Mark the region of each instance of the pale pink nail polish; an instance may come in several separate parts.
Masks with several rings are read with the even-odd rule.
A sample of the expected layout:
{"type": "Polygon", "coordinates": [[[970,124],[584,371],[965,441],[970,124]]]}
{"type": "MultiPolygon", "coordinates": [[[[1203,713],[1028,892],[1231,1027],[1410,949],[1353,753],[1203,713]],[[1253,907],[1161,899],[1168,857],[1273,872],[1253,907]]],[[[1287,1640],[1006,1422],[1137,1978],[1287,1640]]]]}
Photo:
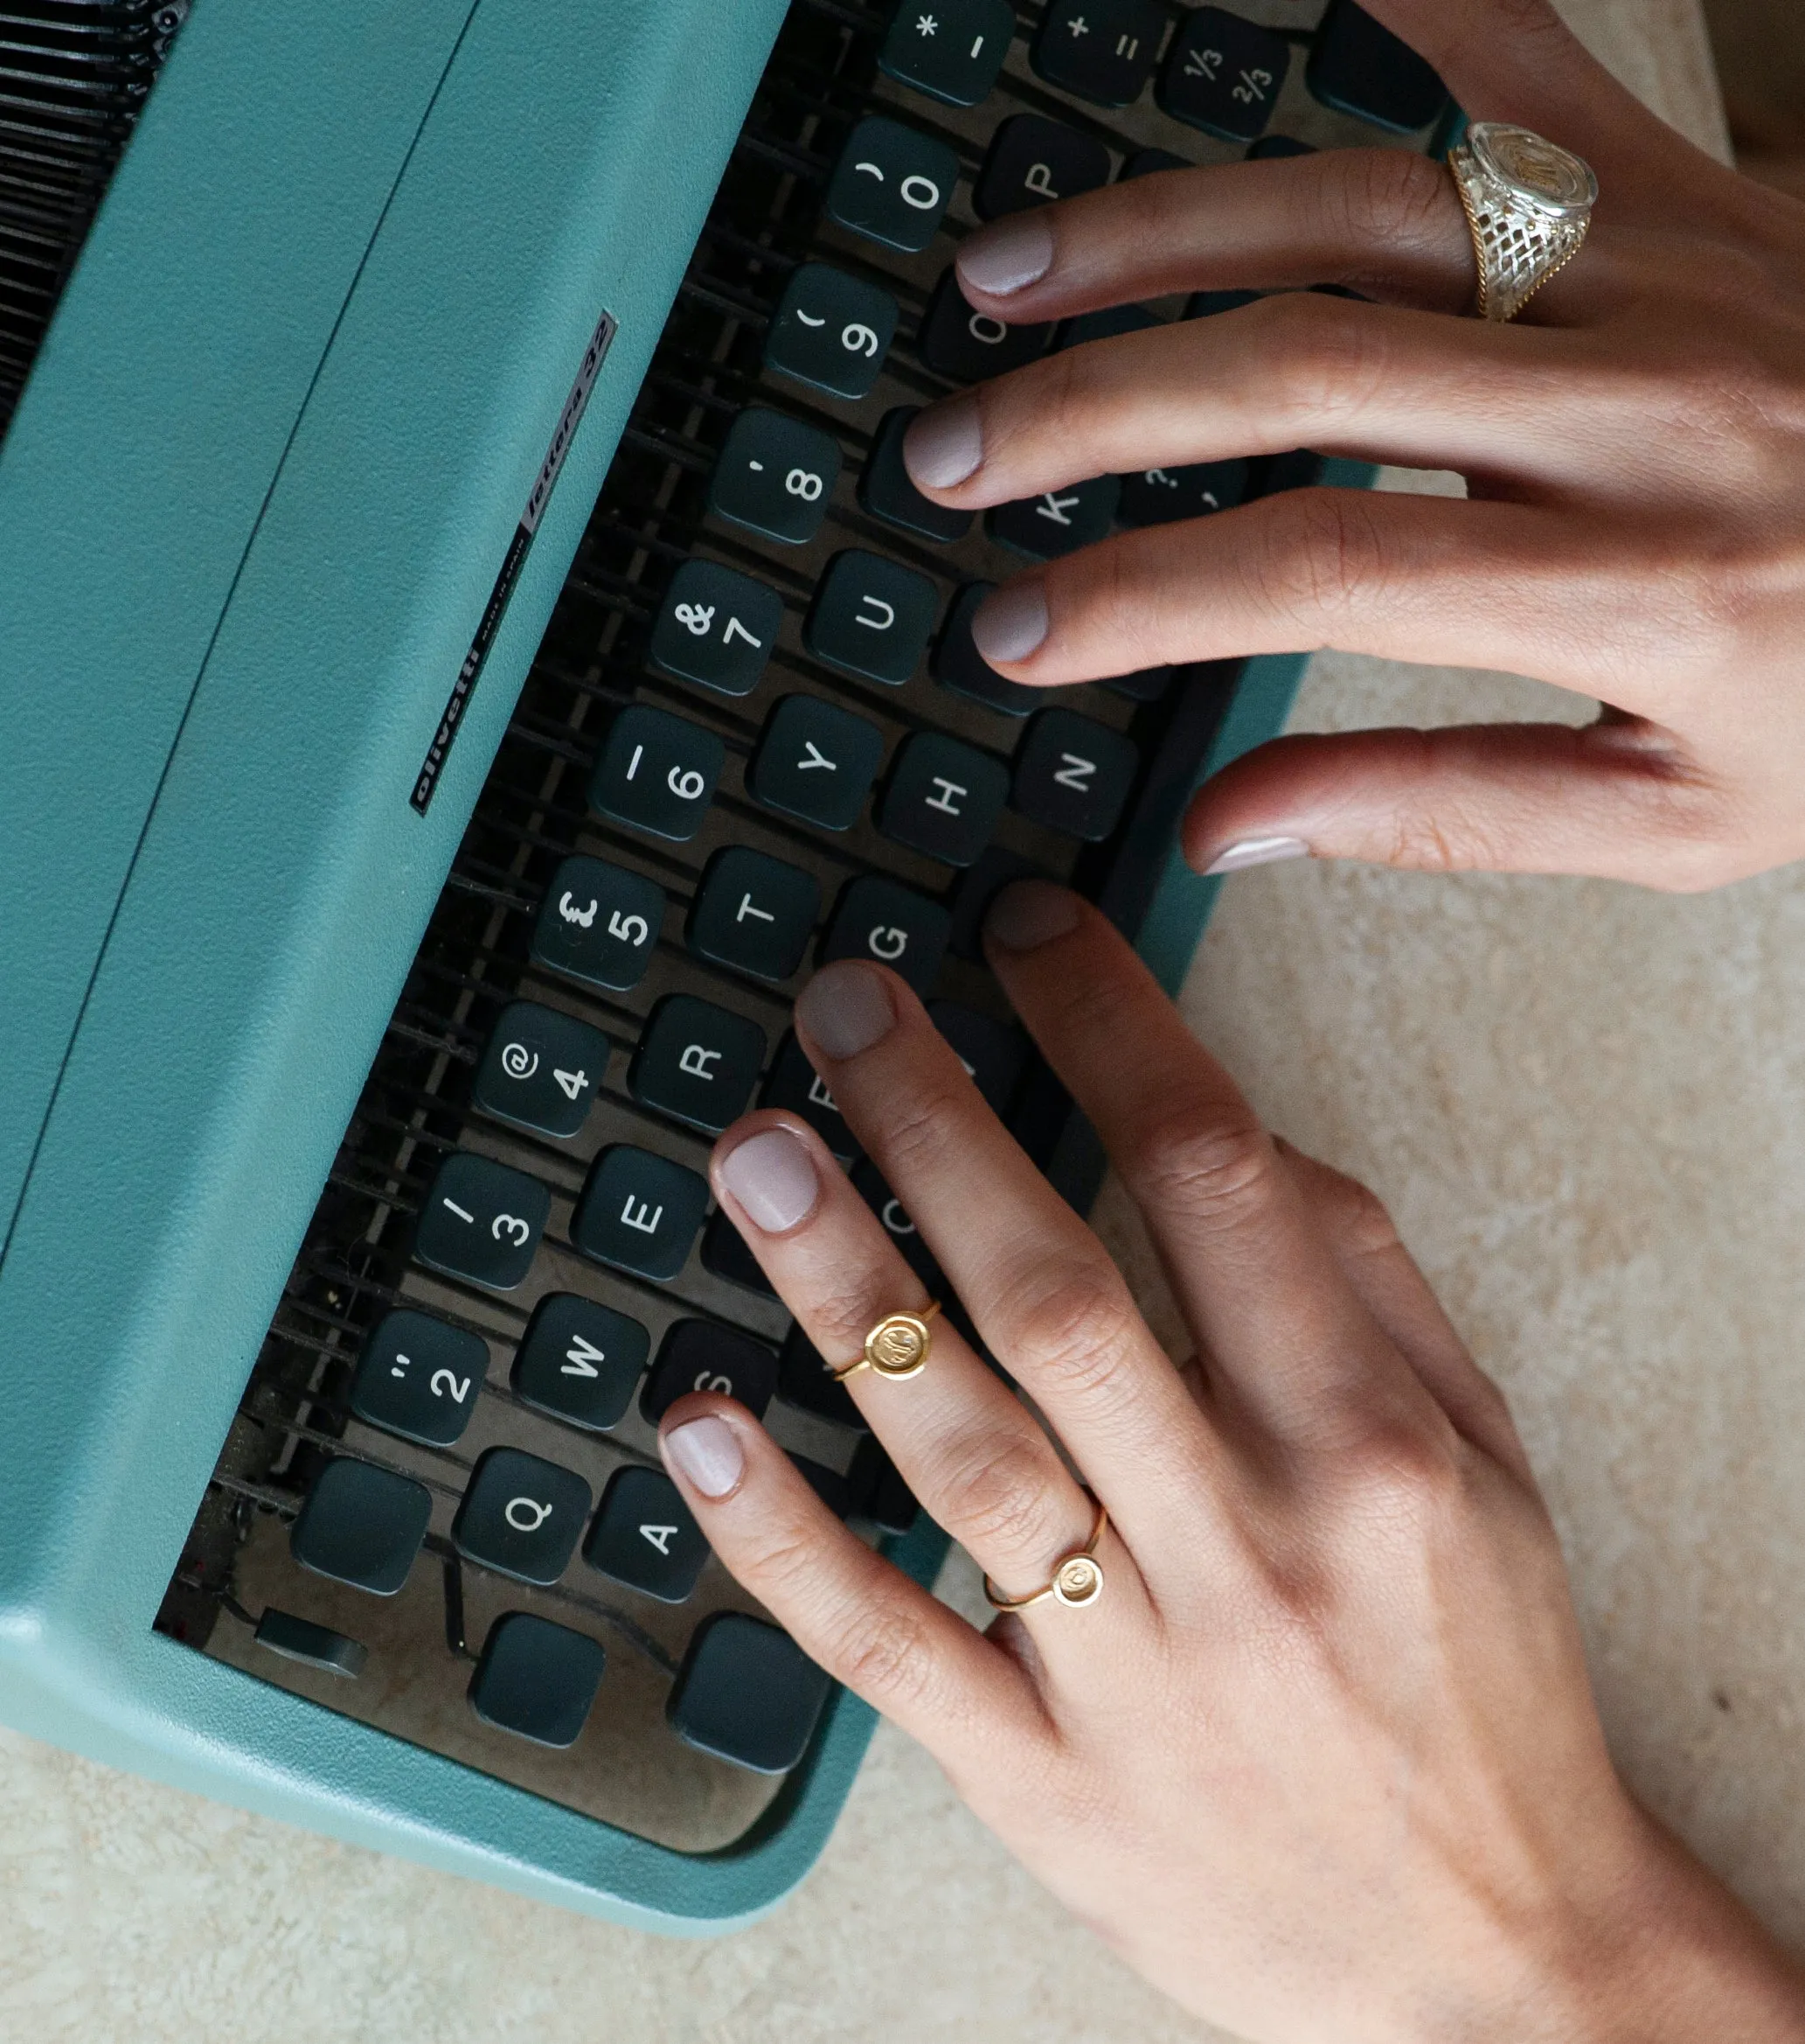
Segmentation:
{"type": "Polygon", "coordinates": [[[733,1428],[718,1417],[709,1414],[670,1429],[662,1436],[661,1445],[665,1457],[704,1496],[717,1499],[730,1493],[744,1475],[745,1457],[733,1428]]]}
{"type": "Polygon", "coordinates": [[[1304,841],[1287,835],[1244,839],[1227,845],[1204,870],[1205,877],[1223,875],[1256,866],[1309,856],[1309,847],[1304,841]]]}
{"type": "Polygon", "coordinates": [[[781,1234],[797,1225],[812,1211],[819,1194],[819,1183],[812,1158],[802,1142],[787,1130],[780,1127],[765,1130],[738,1144],[717,1166],[717,1178],[759,1229],[781,1234]]]}

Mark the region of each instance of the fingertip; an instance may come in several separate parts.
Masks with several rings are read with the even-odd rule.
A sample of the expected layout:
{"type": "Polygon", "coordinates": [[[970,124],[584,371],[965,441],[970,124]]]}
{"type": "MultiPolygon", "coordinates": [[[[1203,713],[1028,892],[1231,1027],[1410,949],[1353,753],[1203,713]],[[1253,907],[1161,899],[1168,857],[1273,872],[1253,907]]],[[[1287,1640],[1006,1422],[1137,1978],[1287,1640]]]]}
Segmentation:
{"type": "Polygon", "coordinates": [[[661,1423],[658,1443],[662,1457],[672,1477],[711,1503],[724,1502],[742,1486],[749,1463],[735,1425],[713,1404],[698,1395],[677,1401],[661,1423]]]}
{"type": "Polygon", "coordinates": [[[718,1195],[732,1202],[760,1234],[781,1235],[794,1231],[811,1217],[820,1201],[821,1182],[818,1162],[807,1134],[784,1119],[774,1119],[754,1126],[731,1143],[724,1137],[712,1160],[711,1174],[718,1195]]]}
{"type": "Polygon", "coordinates": [[[1044,583],[1038,576],[1028,576],[1003,584],[987,595],[971,617],[971,640],[981,657],[994,666],[1013,664],[1027,660],[1041,648],[1050,630],[1050,617],[1044,583]]]}

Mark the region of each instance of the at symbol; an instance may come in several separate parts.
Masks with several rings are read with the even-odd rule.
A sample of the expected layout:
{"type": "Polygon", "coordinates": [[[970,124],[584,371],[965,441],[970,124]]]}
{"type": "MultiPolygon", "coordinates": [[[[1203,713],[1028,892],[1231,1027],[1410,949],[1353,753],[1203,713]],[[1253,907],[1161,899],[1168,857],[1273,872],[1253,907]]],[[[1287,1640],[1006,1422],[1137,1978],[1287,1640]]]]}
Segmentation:
{"type": "Polygon", "coordinates": [[[527,1081],[537,1072],[539,1061],[538,1053],[529,1051],[525,1046],[517,1042],[510,1042],[502,1053],[502,1066],[507,1075],[517,1081],[527,1081]]]}

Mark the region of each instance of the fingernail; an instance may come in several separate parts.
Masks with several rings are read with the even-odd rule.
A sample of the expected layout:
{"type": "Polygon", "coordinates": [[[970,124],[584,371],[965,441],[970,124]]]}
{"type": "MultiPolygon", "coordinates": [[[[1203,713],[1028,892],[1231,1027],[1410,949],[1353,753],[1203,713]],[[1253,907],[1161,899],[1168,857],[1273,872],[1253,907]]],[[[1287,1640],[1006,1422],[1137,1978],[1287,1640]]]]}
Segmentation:
{"type": "Polygon", "coordinates": [[[811,1212],[818,1197],[819,1183],[812,1158],[804,1144],[788,1130],[780,1127],[765,1130],[738,1144],[717,1166],[718,1178],[758,1227],[768,1233],[781,1233],[795,1226],[811,1212]]]}
{"type": "Polygon", "coordinates": [[[1053,263],[1053,238],[1047,221],[1036,210],[1009,216],[970,235],[955,258],[960,281],[989,295],[1009,295],[1043,277],[1053,263]]]}
{"type": "Polygon", "coordinates": [[[1204,870],[1204,877],[1221,875],[1260,866],[1308,856],[1309,849],[1304,841],[1285,835],[1240,840],[1228,845],[1204,870]]]}
{"type": "Polygon", "coordinates": [[[1030,951],[1077,928],[1081,913],[1078,900],[1068,891],[1046,881],[1031,879],[1014,882],[1001,891],[985,914],[985,933],[1010,951],[1030,951]]]}
{"type": "Polygon", "coordinates": [[[919,488],[948,489],[966,480],[979,466],[982,457],[982,438],[980,410],[976,399],[967,395],[947,400],[922,411],[907,425],[903,441],[904,463],[911,478],[919,488]]]}
{"type": "Polygon", "coordinates": [[[879,1041],[892,1027],[897,1019],[887,986],[878,971],[851,961],[826,967],[808,984],[795,1005],[795,1017],[828,1057],[840,1061],[857,1055],[879,1041]]]}
{"type": "Polygon", "coordinates": [[[970,629],[973,643],[982,657],[989,662],[1014,663],[1026,658],[1040,646],[1048,632],[1049,618],[1043,587],[1038,579],[1004,584],[985,598],[973,616],[970,629]]]}
{"type": "Polygon", "coordinates": [[[744,1476],[745,1457],[732,1427],[719,1418],[710,1414],[676,1427],[661,1436],[664,1457],[705,1497],[717,1499],[728,1494],[744,1476]]]}

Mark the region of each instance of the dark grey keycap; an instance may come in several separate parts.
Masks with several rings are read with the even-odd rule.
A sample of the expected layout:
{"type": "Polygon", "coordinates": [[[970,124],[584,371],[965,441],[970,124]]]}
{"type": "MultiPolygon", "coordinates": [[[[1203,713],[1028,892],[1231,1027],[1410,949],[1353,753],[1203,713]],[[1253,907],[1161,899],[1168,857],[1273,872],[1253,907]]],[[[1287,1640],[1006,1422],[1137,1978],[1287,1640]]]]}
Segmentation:
{"type": "Polygon", "coordinates": [[[1202,7],[1182,21],[1162,67],[1156,95],[1163,109],[1178,120],[1225,141],[1252,141],[1263,131],[1285,80],[1290,59],[1290,45],[1281,34],[1216,7],[1202,7]]]}
{"type": "Polygon", "coordinates": [[[1239,504],[1247,486],[1248,463],[1242,459],[1140,472],[1124,478],[1117,514],[1121,524],[1133,528],[1205,516],[1239,504]]]}
{"type": "Polygon", "coordinates": [[[826,1363],[799,1324],[793,1325],[780,1356],[779,1394],[786,1402],[852,1429],[863,1429],[865,1423],[844,1384],[835,1381],[826,1363]]]}
{"type": "Polygon", "coordinates": [[[955,1052],[985,1101],[999,1116],[1007,1117],[1025,1067],[1028,1048],[1027,1039],[1019,1028],[949,1001],[937,1000],[928,1004],[928,1016],[955,1052]]]}
{"type": "Polygon", "coordinates": [[[380,1596],[393,1596],[402,1588],[426,1533],[431,1512],[431,1495],[423,1484],[408,1477],[350,1457],[334,1457],[317,1474],[290,1533],[290,1553],[299,1564],[318,1574],[380,1596]]]}
{"type": "Polygon", "coordinates": [[[848,1474],[848,1485],[853,1515],[868,1521],[881,1532],[898,1537],[912,1531],[920,1510],[917,1501],[876,1436],[869,1435],[856,1449],[848,1474]]]}
{"type": "Polygon", "coordinates": [[[1055,706],[1035,716],[1016,755],[1010,805],[1031,820],[1089,842],[1099,842],[1112,835],[1120,821],[1139,768],[1139,749],[1122,734],[1068,709],[1055,706]]]}
{"type": "Polygon", "coordinates": [[[673,841],[687,841],[701,827],[725,761],[725,747],[719,736],[669,713],[643,704],[633,704],[618,713],[611,726],[590,785],[589,804],[601,815],[673,841]]]}
{"type": "Polygon", "coordinates": [[[760,1107],[792,1112],[815,1130],[840,1162],[848,1164],[858,1152],[858,1146],[824,1081],[816,1073],[793,1032],[785,1035],[760,1096],[760,1107]]]}
{"type": "Polygon", "coordinates": [[[1195,167],[1190,160],[1163,149],[1149,147],[1136,151],[1126,163],[1118,175],[1118,182],[1127,182],[1146,176],[1167,170],[1187,169],[1195,167]]]}
{"type": "Polygon", "coordinates": [[[696,1630],[667,1707],[668,1722],[687,1744],[763,1775],[784,1773],[802,1761],[832,1687],[830,1677],[778,1628],[737,1611],[720,1611],[711,1616],[696,1630]]]}
{"type": "Polygon", "coordinates": [[[642,1467],[618,1469],[609,1480],[583,1549],[585,1561],[603,1575],[666,1603],[680,1603],[691,1596],[710,1551],[703,1533],[673,1481],[661,1471],[642,1467]]]}
{"type": "Polygon", "coordinates": [[[946,145],[885,116],[871,115],[861,120],[851,132],[831,176],[825,200],[826,215],[839,225],[907,254],[926,249],[939,228],[958,176],[958,159],[946,145]]]}
{"type": "Polygon", "coordinates": [[[531,1002],[513,1002],[504,1008],[496,1022],[472,1088],[476,1104],[490,1114],[554,1137],[569,1138],[580,1132],[607,1068],[611,1046],[605,1033],[561,1012],[531,1002]]]}
{"type": "Polygon", "coordinates": [[[1316,153],[1315,146],[1281,134],[1267,134],[1253,143],[1246,152],[1249,160],[1269,160],[1301,156],[1316,153]]]}
{"type": "Polygon", "coordinates": [[[675,1322],[667,1333],[641,1394],[640,1410],[647,1423],[656,1426],[676,1400],[696,1391],[712,1391],[737,1401],[757,1417],[763,1414],[777,1386],[777,1356],[768,1346],[736,1329],[712,1321],[691,1318],[675,1322]]]}
{"type": "Polygon", "coordinates": [[[767,807],[835,831],[844,831],[857,820],[882,760],[885,739],[878,727],[848,711],[810,696],[793,695],[782,699],[768,720],[748,772],[747,787],[755,800],[767,807]]]}
{"type": "Polygon", "coordinates": [[[918,993],[925,995],[933,984],[944,954],[950,927],[948,913],[938,904],[882,876],[866,874],[853,879],[843,889],[821,948],[822,963],[853,957],[874,959],[894,969],[918,993]]]}
{"type": "Polygon", "coordinates": [[[677,678],[696,682],[736,699],[749,694],[761,678],[781,623],[782,601],[775,588],[713,560],[692,559],[679,565],[659,608],[648,650],[652,665],[677,678]]]}
{"type": "Polygon", "coordinates": [[[978,652],[971,636],[971,618],[995,584],[982,581],[963,586],[951,604],[934,654],[933,671],[935,681],[953,692],[1012,717],[1023,717],[1045,704],[1045,692],[1009,680],[994,671],[978,652]]]}
{"type": "Polygon", "coordinates": [[[920,1233],[916,1224],[883,1178],[876,1165],[867,1158],[854,1168],[852,1185],[878,1220],[885,1233],[933,1298],[944,1298],[946,1285],[944,1276],[920,1233]]]}
{"type": "Polygon", "coordinates": [[[628,1072],[628,1090],[643,1104],[711,1134],[719,1134],[747,1106],[763,1066],[766,1041],[763,1032],[746,1018],[690,995],[676,994],[663,998],[652,1011],[628,1072]]]}
{"type": "Polygon", "coordinates": [[[1006,214],[1100,188],[1109,182],[1112,163],[1108,148],[1091,136],[1036,114],[1020,114],[1005,120],[997,127],[974,189],[973,209],[980,219],[988,221],[1006,214]]]}
{"type": "Polygon", "coordinates": [[[820,1500],[835,1517],[843,1520],[850,1515],[851,1501],[847,1477],[834,1469],[791,1450],[788,1453],[790,1461],[820,1500]]]}
{"type": "Polygon", "coordinates": [[[1009,795],[1009,770],[1003,761],[941,733],[924,731],[911,734],[899,749],[877,815],[879,831],[900,844],[961,867],[972,865],[989,841],[1009,795]]]}
{"type": "Polygon", "coordinates": [[[736,845],[715,852],[705,870],[689,913],[685,931],[690,948],[702,957],[766,981],[780,982],[791,977],[800,966],[821,910],[821,886],[816,875],[746,846],[736,845]]]}
{"type": "Polygon", "coordinates": [[[574,1744],[587,1721],[605,1669],[605,1650],[595,1639],[527,1612],[504,1613],[491,1628],[469,1688],[469,1700],[476,1715],[487,1723],[545,1747],[563,1749],[574,1744]]]}
{"type": "Polygon", "coordinates": [[[330,1673],[355,1679],[367,1664],[367,1650],[362,1644],[332,1630],[269,1606],[259,1617],[253,1635],[256,1643],[282,1658],[330,1673]]]}
{"type": "Polygon", "coordinates": [[[858,503],[871,517],[913,535],[941,544],[958,541],[970,531],[973,513],[940,506],[916,490],[903,460],[903,441],[908,427],[921,407],[899,407],[885,414],[879,426],[857,487],[858,503]]]}
{"type": "Polygon", "coordinates": [[[605,1431],[613,1428],[627,1410],[649,1355],[649,1334],[640,1322],[591,1299],[567,1292],[544,1297],[536,1308],[516,1354],[510,1377],[511,1387],[525,1402],[587,1430],[605,1431]]]}
{"type": "Polygon", "coordinates": [[[1114,525],[1121,489],[1119,477],[1109,476],[1077,483],[1031,499],[1017,500],[993,508],[987,513],[986,526],[991,538],[1032,559],[1048,560],[1076,551],[1107,537],[1114,525]]]}
{"type": "Polygon", "coordinates": [[[1201,290],[1187,299],[1183,316],[1187,320],[1206,317],[1237,309],[1256,302],[1262,295],[1257,291],[1240,289],[1201,290]]]}
{"type": "Polygon", "coordinates": [[[517,1449],[498,1446],[482,1455],[453,1521],[451,1539],[466,1559],[541,1588],[556,1582],[566,1567],[589,1514],[593,1497],[587,1483],[573,1471],[517,1449]]]}
{"type": "Polygon", "coordinates": [[[1132,105],[1152,75],[1167,24],[1168,14],[1152,0],[1051,0],[1030,51],[1033,66],[1046,80],[1078,96],[1114,109],[1132,105]]]}
{"type": "Polygon", "coordinates": [[[1061,322],[1055,337],[1055,345],[1060,351],[1100,340],[1113,338],[1158,327],[1165,323],[1140,305],[1128,304],[1102,309],[1061,322]]]}
{"type": "Polygon", "coordinates": [[[703,1267],[713,1276],[766,1298],[776,1299],[777,1293],[726,1212],[719,1209],[710,1219],[704,1231],[700,1252],[703,1267]]]}
{"type": "Polygon", "coordinates": [[[972,308],[960,289],[955,272],[949,267],[936,284],[922,322],[918,344],[922,361],[935,373],[957,383],[968,383],[999,375],[1035,360],[1045,351],[1052,330],[1050,323],[1022,323],[1012,325],[972,308]]]}
{"type": "Polygon", "coordinates": [[[496,1290],[513,1290],[527,1276],[549,1213],[550,1192],[539,1180],[484,1157],[453,1151],[441,1162],[417,1220],[413,1253],[419,1261],[435,1269],[496,1290]]]}
{"type": "Polygon", "coordinates": [[[645,876],[607,862],[577,855],[562,860],[553,876],[538,919],[531,948],[538,963],[577,979],[614,991],[630,991],[643,977],[662,928],[665,905],[664,890],[645,876]]]}
{"type": "Polygon", "coordinates": [[[1021,879],[1052,879],[1043,866],[1001,845],[991,845],[976,864],[961,875],[954,893],[950,947],[956,956],[976,963],[983,963],[982,925],[991,903],[1003,888],[1021,879]]]}
{"type": "Polygon", "coordinates": [[[879,288],[822,262],[805,262],[793,272],[766,337],[764,357],[767,368],[847,400],[859,400],[868,395],[880,372],[896,330],[899,311],[895,299],[879,288]]]}
{"type": "Polygon", "coordinates": [[[385,1315],[365,1342],[352,1383],[349,1401],[355,1415],[371,1424],[410,1440],[448,1447],[461,1437],[475,1408],[489,1366],[489,1348],[479,1335],[413,1309],[397,1309],[385,1315]]]}
{"type": "Polygon", "coordinates": [[[784,544],[805,545],[814,538],[825,515],[840,470],[840,443],[827,433],[765,407],[750,406],[734,419],[710,483],[709,509],[717,515],[784,544]]]}
{"type": "Polygon", "coordinates": [[[1167,666],[1137,671],[1128,674],[1102,678],[1098,685],[1124,699],[1137,703],[1149,703],[1162,700],[1170,685],[1174,671],[1167,666]]]}
{"type": "Polygon", "coordinates": [[[1413,132],[1439,119],[1447,105],[1446,88],[1430,65],[1351,0],[1331,0],[1313,44],[1305,74],[1307,87],[1318,100],[1331,108],[1398,132],[1413,132]]]}
{"type": "Polygon", "coordinates": [[[894,79],[947,104],[961,108],[976,106],[990,92],[1007,52],[1015,28],[1014,9],[1004,0],[934,0],[930,5],[917,0],[901,0],[878,59],[880,67],[894,79]]]}
{"type": "Polygon", "coordinates": [[[664,1158],[630,1144],[616,1144],[601,1151],[593,1166],[570,1226],[572,1246],[592,1259],[657,1282],[668,1281],[682,1270],[703,1220],[710,1196],[707,1182],[700,1174],[664,1158]]]}
{"type": "Polygon", "coordinates": [[[836,555],[818,585],[803,628],[804,643],[816,657],[850,673],[889,685],[901,686],[915,675],[932,637],[940,595],[934,582],[927,577],[876,553],[856,548],[836,555]]]}

